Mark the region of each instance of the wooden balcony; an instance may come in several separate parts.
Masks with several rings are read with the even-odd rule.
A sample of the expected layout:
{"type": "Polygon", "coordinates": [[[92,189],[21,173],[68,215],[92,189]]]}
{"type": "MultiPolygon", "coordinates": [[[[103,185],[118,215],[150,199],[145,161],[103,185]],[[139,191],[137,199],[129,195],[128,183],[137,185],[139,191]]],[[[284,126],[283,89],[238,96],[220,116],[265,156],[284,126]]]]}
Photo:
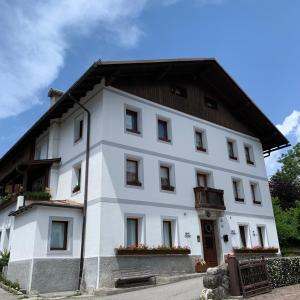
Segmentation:
{"type": "Polygon", "coordinates": [[[195,200],[195,208],[198,209],[210,209],[225,210],[226,208],[224,204],[224,199],[223,197],[224,191],[222,190],[212,188],[196,187],[194,188],[195,200]]]}

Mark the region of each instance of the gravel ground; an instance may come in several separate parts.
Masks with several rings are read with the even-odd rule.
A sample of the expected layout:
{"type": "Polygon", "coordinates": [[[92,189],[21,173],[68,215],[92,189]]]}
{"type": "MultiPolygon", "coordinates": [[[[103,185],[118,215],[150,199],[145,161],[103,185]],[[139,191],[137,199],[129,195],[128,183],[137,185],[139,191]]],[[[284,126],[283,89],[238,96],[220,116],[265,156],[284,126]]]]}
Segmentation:
{"type": "Polygon", "coordinates": [[[296,284],[298,285],[295,285],[279,288],[272,290],[272,292],[271,293],[263,294],[255,297],[249,298],[252,300],[298,300],[300,299],[300,284],[296,284]]]}

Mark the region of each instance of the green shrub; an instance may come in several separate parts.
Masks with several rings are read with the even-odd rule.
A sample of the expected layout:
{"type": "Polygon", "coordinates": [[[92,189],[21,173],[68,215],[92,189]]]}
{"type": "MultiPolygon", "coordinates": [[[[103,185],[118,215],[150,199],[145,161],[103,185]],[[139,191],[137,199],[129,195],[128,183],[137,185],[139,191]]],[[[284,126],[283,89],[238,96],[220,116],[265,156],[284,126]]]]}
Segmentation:
{"type": "Polygon", "coordinates": [[[9,261],[10,253],[9,251],[5,250],[4,251],[0,251],[0,274],[2,274],[3,267],[7,266],[9,261]]]}
{"type": "Polygon", "coordinates": [[[300,257],[280,257],[274,258],[266,259],[266,263],[268,274],[272,287],[275,288],[291,285],[298,284],[300,283],[300,257]]]}

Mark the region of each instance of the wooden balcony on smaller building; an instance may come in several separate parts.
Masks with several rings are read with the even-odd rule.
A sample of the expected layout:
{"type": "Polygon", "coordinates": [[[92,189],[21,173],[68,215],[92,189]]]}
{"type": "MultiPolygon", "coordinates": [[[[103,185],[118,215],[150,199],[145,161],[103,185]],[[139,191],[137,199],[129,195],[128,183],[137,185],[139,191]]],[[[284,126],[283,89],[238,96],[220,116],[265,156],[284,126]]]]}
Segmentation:
{"type": "Polygon", "coordinates": [[[223,198],[224,191],[219,189],[216,189],[208,187],[196,187],[194,188],[195,200],[195,208],[198,209],[208,209],[225,210],[226,208],[224,204],[224,196],[223,198]]]}

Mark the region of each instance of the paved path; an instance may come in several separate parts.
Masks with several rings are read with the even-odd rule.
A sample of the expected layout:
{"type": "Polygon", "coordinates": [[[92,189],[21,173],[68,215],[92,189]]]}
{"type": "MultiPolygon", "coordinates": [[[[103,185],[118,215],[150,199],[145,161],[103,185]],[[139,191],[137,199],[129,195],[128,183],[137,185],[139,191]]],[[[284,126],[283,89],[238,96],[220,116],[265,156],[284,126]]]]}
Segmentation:
{"type": "Polygon", "coordinates": [[[263,294],[255,297],[249,298],[252,300],[298,300],[300,299],[300,284],[296,284],[298,285],[294,285],[280,288],[272,290],[272,292],[271,293],[263,294]]]}
{"type": "MultiPolygon", "coordinates": [[[[134,300],[199,300],[200,294],[203,287],[202,282],[202,278],[195,278],[178,282],[145,289],[132,292],[115,295],[101,297],[85,298],[88,300],[134,300]]],[[[79,300],[85,299],[84,297],[79,300]]]]}
{"type": "Polygon", "coordinates": [[[17,296],[11,294],[0,288],[0,299],[3,300],[14,300],[18,299],[17,296]]]}

